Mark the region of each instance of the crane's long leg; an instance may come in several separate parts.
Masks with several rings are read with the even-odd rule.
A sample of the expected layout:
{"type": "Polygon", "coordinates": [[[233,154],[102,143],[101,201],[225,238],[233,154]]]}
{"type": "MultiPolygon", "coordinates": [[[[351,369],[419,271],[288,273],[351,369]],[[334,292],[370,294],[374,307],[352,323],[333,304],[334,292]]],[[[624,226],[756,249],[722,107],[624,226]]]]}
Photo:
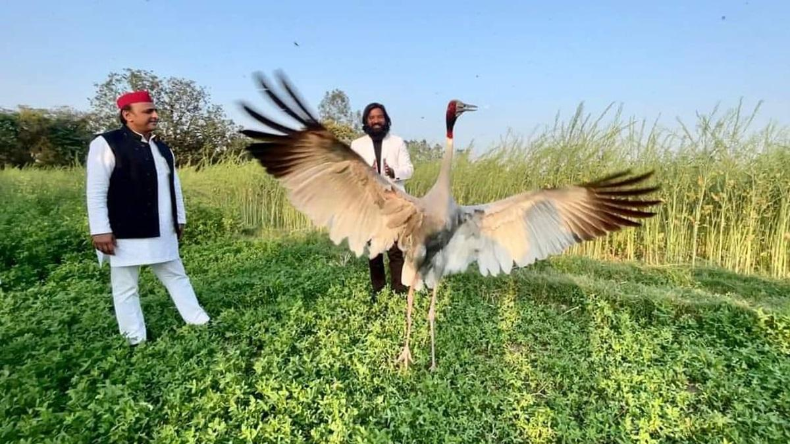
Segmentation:
{"type": "Polygon", "coordinates": [[[437,292],[439,286],[438,281],[433,290],[432,295],[428,317],[429,322],[430,326],[431,346],[431,364],[430,371],[434,371],[436,369],[435,356],[435,334],[434,330],[435,312],[435,304],[437,292]]]}
{"type": "Polygon", "coordinates": [[[402,362],[404,363],[404,368],[408,369],[408,365],[413,362],[413,360],[410,351],[409,344],[412,320],[411,319],[411,315],[413,304],[414,289],[417,281],[417,276],[416,273],[412,282],[407,295],[407,324],[406,339],[404,347],[399,357],[396,361],[396,364],[402,362]]]}

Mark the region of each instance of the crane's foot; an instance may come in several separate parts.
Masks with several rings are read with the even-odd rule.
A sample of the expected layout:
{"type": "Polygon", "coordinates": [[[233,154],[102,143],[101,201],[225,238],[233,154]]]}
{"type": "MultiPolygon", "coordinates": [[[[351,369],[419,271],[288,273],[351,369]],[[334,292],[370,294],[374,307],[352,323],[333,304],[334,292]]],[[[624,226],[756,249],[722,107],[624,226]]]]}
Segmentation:
{"type": "Polygon", "coordinates": [[[396,360],[396,364],[403,363],[404,367],[404,369],[408,369],[409,364],[414,362],[411,355],[410,350],[408,345],[405,345],[400,355],[396,360]]]}
{"type": "Polygon", "coordinates": [[[435,361],[433,361],[429,369],[432,372],[436,371],[437,367],[435,361]]]}

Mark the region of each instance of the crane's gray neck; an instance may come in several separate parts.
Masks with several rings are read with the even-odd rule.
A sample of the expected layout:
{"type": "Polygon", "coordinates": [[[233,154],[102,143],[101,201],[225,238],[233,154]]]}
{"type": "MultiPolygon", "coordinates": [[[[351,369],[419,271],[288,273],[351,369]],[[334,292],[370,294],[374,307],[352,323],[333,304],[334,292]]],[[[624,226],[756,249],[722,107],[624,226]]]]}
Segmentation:
{"type": "Polygon", "coordinates": [[[451,188],[451,174],[453,155],[454,151],[453,144],[453,137],[447,137],[446,150],[443,156],[438,179],[437,180],[437,186],[439,190],[447,191],[448,195],[451,188]]]}

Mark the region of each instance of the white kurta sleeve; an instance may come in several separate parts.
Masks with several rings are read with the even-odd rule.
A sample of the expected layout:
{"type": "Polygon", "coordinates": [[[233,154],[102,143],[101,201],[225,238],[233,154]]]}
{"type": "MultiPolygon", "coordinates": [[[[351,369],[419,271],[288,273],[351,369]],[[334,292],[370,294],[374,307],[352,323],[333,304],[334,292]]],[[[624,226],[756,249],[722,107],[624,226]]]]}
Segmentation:
{"type": "Polygon", "coordinates": [[[90,235],[112,233],[110,224],[107,205],[107,197],[111,175],[115,166],[115,160],[113,152],[104,138],[99,136],[92,141],[89,147],[89,151],[86,161],[86,195],[90,235]]]}
{"type": "Polygon", "coordinates": [[[395,179],[403,181],[411,178],[413,174],[414,170],[407,147],[405,142],[401,142],[400,146],[398,148],[398,163],[396,169],[394,167],[395,179]]]}
{"type": "Polygon", "coordinates": [[[177,217],[177,224],[186,224],[186,214],[183,196],[180,181],[175,164],[175,157],[171,149],[171,153],[173,160],[173,173],[175,192],[176,199],[177,217]]]}

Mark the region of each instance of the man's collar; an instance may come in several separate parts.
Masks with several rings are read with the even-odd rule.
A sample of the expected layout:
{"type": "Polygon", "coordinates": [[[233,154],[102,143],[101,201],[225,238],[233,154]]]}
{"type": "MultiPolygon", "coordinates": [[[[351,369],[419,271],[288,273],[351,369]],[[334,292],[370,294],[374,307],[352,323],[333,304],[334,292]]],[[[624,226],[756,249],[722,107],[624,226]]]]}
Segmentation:
{"type": "Polygon", "coordinates": [[[148,141],[146,141],[144,136],[128,127],[128,125],[124,125],[125,128],[129,131],[139,136],[142,142],[149,142],[155,138],[156,136],[157,135],[152,133],[148,141]]]}

